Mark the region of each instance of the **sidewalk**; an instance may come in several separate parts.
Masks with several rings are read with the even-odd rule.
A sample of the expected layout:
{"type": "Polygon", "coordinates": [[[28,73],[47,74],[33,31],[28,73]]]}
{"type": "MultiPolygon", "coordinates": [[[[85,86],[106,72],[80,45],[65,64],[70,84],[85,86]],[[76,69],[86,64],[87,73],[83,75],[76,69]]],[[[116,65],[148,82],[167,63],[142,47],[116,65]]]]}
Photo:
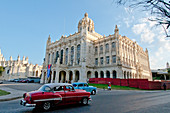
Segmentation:
{"type": "Polygon", "coordinates": [[[0,102],[5,101],[14,100],[15,99],[22,98],[22,97],[25,92],[26,91],[17,90],[13,89],[3,86],[1,86],[0,89],[11,93],[12,94],[1,96],[0,97],[0,102]]]}

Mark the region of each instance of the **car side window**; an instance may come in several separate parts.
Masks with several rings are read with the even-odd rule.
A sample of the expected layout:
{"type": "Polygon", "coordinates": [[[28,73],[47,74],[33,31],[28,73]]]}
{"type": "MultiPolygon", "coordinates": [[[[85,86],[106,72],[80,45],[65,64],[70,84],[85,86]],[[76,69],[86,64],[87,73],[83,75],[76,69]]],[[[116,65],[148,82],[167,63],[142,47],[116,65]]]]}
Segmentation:
{"type": "Polygon", "coordinates": [[[83,84],[79,84],[78,87],[83,87],[83,84]]]}
{"type": "Polygon", "coordinates": [[[64,87],[62,86],[58,87],[54,87],[54,91],[64,91],[64,87]]]}
{"type": "Polygon", "coordinates": [[[73,84],[74,87],[77,87],[77,84],[73,84]]]}
{"type": "Polygon", "coordinates": [[[74,87],[70,86],[66,86],[66,90],[70,91],[74,91],[74,87]]]}
{"type": "Polygon", "coordinates": [[[88,87],[88,84],[84,84],[84,87],[88,87]]]}
{"type": "Polygon", "coordinates": [[[44,88],[45,92],[50,92],[51,90],[51,88],[50,87],[46,87],[44,88]]]}

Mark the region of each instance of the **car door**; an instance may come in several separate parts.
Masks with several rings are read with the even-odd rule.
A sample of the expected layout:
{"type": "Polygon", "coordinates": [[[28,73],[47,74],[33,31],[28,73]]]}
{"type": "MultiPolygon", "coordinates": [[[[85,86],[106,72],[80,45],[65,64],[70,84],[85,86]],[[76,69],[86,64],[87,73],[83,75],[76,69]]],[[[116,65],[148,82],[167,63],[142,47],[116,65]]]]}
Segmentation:
{"type": "Polygon", "coordinates": [[[58,100],[55,101],[56,105],[57,103],[62,104],[65,104],[66,100],[65,97],[64,86],[60,86],[58,87],[57,85],[56,88],[55,86],[53,90],[54,94],[54,98],[57,97],[59,96],[57,95],[61,95],[62,99],[61,97],[60,103],[59,102],[58,100]]]}
{"type": "Polygon", "coordinates": [[[84,83],[83,85],[83,89],[87,91],[87,92],[91,92],[89,86],[88,88],[88,84],[84,83]]]}
{"type": "Polygon", "coordinates": [[[67,86],[65,86],[65,102],[68,104],[75,103],[77,100],[77,95],[74,89],[75,88],[70,85],[67,86]]]}
{"type": "Polygon", "coordinates": [[[81,82],[81,84],[78,84],[78,89],[83,89],[84,91],[84,86],[81,82]]]}

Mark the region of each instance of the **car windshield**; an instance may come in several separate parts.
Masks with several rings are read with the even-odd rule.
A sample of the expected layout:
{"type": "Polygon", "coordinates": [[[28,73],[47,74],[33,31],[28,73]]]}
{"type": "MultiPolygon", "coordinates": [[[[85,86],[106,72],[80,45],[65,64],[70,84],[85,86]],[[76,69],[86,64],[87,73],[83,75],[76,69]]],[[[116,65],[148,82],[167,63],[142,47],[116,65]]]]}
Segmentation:
{"type": "Polygon", "coordinates": [[[37,90],[41,91],[46,92],[51,92],[52,91],[50,87],[46,85],[44,85],[37,90]]]}

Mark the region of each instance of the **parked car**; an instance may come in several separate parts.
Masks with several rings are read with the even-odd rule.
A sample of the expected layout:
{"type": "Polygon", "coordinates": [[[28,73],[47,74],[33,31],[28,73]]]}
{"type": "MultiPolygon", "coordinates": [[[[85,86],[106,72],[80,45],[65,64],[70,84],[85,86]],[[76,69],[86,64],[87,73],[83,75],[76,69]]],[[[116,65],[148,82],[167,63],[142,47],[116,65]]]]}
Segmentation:
{"type": "Polygon", "coordinates": [[[19,79],[15,79],[14,82],[19,82],[19,79]]]}
{"type": "Polygon", "coordinates": [[[95,95],[96,94],[97,88],[92,86],[88,86],[88,83],[84,83],[78,82],[77,83],[73,83],[74,88],[76,89],[80,89],[87,90],[85,91],[92,93],[90,94],[95,95]]]}
{"type": "Polygon", "coordinates": [[[3,84],[3,81],[0,81],[0,84],[3,84]]]}
{"type": "Polygon", "coordinates": [[[73,84],[63,83],[52,83],[48,84],[45,84],[36,91],[34,91],[26,93],[23,94],[23,98],[20,102],[21,105],[28,107],[39,107],[45,110],[49,110],[52,106],[58,105],[65,105],[78,103],[82,103],[84,105],[88,105],[91,100],[91,98],[90,93],[85,91],[86,90],[74,89],[75,88],[71,85],[73,84]]]}
{"type": "Polygon", "coordinates": [[[27,79],[29,83],[40,83],[40,78],[38,77],[28,77],[28,79],[27,79]]]}
{"type": "Polygon", "coordinates": [[[22,79],[22,83],[28,83],[30,81],[28,79],[24,79],[23,81],[22,79]]]}

